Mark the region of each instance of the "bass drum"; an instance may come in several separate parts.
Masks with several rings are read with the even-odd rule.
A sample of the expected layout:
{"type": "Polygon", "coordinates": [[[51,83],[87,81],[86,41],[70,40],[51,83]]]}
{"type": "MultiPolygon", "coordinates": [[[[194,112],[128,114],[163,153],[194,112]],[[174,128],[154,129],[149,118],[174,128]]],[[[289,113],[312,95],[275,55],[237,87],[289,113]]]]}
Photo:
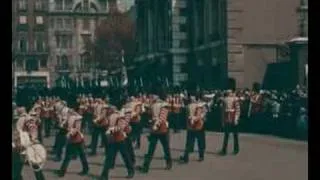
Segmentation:
{"type": "Polygon", "coordinates": [[[45,163],[47,158],[47,154],[46,150],[43,145],[39,144],[34,144],[32,145],[27,147],[25,151],[26,159],[29,164],[33,169],[35,171],[40,171],[43,167],[45,163]]]}

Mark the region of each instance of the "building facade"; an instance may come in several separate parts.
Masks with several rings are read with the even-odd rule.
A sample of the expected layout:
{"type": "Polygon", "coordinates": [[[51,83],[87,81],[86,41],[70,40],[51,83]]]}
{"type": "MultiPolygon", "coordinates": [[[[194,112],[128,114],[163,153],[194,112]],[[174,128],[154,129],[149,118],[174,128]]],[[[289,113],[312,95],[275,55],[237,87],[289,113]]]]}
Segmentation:
{"type": "Polygon", "coordinates": [[[152,81],[160,79],[165,79],[175,85],[185,85],[205,87],[213,86],[217,87],[222,85],[227,79],[226,48],[226,2],[222,0],[156,0],[152,1],[142,0],[136,0],[137,12],[137,24],[138,28],[137,32],[138,50],[137,62],[151,63],[150,67],[144,68],[143,73],[136,75],[146,80],[152,81]]]}
{"type": "MultiPolygon", "coordinates": [[[[228,76],[234,79],[237,87],[240,88],[251,88],[254,83],[259,83],[263,85],[268,64],[277,63],[290,60],[290,49],[287,43],[290,40],[300,35],[301,23],[301,17],[299,12],[301,0],[262,0],[258,1],[250,0],[228,0],[228,72],[228,76]]],[[[303,27],[306,37],[307,35],[307,17],[303,18],[303,27]]]]}
{"type": "Polygon", "coordinates": [[[29,84],[33,84],[43,86],[49,86],[50,78],[50,74],[48,68],[48,58],[47,19],[46,15],[47,11],[47,0],[14,0],[12,10],[13,14],[12,31],[13,36],[12,39],[12,52],[14,71],[13,77],[15,87],[20,85],[29,84]]]}
{"type": "Polygon", "coordinates": [[[41,84],[46,87],[57,86],[61,85],[61,81],[69,79],[74,82],[77,80],[90,80],[96,78],[97,75],[95,65],[91,60],[86,48],[85,47],[86,43],[92,42],[95,38],[95,30],[100,21],[108,15],[112,9],[122,12],[128,11],[134,4],[134,0],[12,0],[12,30],[13,28],[12,36],[13,78],[15,87],[20,85],[32,83],[41,84]]]}
{"type": "Polygon", "coordinates": [[[69,78],[75,81],[88,82],[97,78],[98,74],[95,63],[90,59],[90,55],[86,48],[86,43],[94,42],[96,28],[100,21],[107,16],[113,8],[115,8],[122,12],[129,10],[134,1],[131,2],[127,0],[126,1],[116,0],[50,0],[49,9],[49,19],[50,23],[48,32],[51,51],[50,52],[50,61],[54,67],[52,72],[54,81],[50,83],[58,85],[59,80],[69,78]]]}

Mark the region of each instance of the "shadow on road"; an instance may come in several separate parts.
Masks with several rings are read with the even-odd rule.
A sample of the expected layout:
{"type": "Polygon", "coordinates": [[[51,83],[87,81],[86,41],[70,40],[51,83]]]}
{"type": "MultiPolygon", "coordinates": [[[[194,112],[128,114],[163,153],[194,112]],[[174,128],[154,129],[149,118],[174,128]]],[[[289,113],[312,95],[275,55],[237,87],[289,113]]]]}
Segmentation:
{"type": "MultiPolygon", "coordinates": [[[[183,149],[172,148],[169,150],[174,151],[184,153],[185,150],[183,149]]],[[[219,155],[219,152],[215,152],[205,151],[205,154],[215,155],[219,155]]],[[[197,153],[199,152],[195,150],[194,152],[193,150],[193,153],[197,153]]]]}

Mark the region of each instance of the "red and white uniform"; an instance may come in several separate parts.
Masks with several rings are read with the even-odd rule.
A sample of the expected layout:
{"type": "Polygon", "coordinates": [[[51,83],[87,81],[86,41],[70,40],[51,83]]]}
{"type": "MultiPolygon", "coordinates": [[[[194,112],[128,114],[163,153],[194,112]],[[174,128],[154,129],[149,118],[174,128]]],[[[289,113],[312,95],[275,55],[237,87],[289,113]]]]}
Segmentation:
{"type": "Polygon", "coordinates": [[[75,143],[75,144],[79,143],[83,143],[84,141],[84,137],[81,131],[81,122],[82,116],[75,112],[76,111],[71,110],[68,112],[68,116],[67,125],[68,132],[67,136],[70,143],[75,143]]]}
{"type": "Polygon", "coordinates": [[[223,108],[223,124],[228,124],[237,125],[240,115],[240,105],[237,97],[231,96],[227,96],[222,100],[223,108]]]}
{"type": "Polygon", "coordinates": [[[38,137],[38,124],[36,120],[28,114],[27,113],[23,113],[18,120],[16,125],[16,129],[19,131],[23,131],[28,133],[32,141],[36,141],[38,137]]]}
{"type": "Polygon", "coordinates": [[[125,119],[124,117],[120,112],[116,111],[110,115],[108,119],[109,119],[109,126],[107,130],[107,134],[111,135],[107,137],[109,137],[109,142],[121,142],[125,140],[127,136],[125,130],[128,124],[125,119]]]}

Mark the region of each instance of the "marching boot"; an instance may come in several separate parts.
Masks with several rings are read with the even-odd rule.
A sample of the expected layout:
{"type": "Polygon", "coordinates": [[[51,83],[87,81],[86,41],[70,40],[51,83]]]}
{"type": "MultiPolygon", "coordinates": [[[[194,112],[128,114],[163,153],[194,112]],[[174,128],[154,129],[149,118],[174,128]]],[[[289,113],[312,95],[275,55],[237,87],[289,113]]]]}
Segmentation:
{"type": "Polygon", "coordinates": [[[168,170],[171,170],[172,168],[172,161],[170,160],[169,159],[166,163],[166,168],[164,169],[168,170]]]}
{"type": "Polygon", "coordinates": [[[58,170],[55,172],[58,176],[59,177],[64,177],[66,172],[65,170],[60,170],[62,169],[58,170]]]}
{"type": "Polygon", "coordinates": [[[129,179],[133,178],[135,173],[134,170],[130,170],[129,169],[128,174],[126,178],[130,178],[129,179]]]}
{"type": "Polygon", "coordinates": [[[151,158],[146,155],[143,166],[141,167],[142,166],[138,167],[138,168],[141,173],[148,173],[149,172],[149,168],[151,160],[151,158]]]}
{"type": "Polygon", "coordinates": [[[203,151],[199,151],[199,157],[198,161],[200,162],[204,161],[204,152],[203,151]]]}
{"type": "Polygon", "coordinates": [[[107,170],[103,172],[102,173],[99,178],[99,180],[109,180],[109,170],[107,170]]]}
{"type": "Polygon", "coordinates": [[[89,170],[87,169],[82,170],[80,173],[77,173],[81,176],[84,176],[88,174],[89,170]]]}
{"type": "Polygon", "coordinates": [[[234,148],[233,154],[236,155],[239,153],[239,148],[234,148]]]}
{"type": "Polygon", "coordinates": [[[189,162],[189,158],[188,154],[184,154],[183,156],[180,156],[179,161],[181,163],[188,163],[189,162]]]}
{"type": "Polygon", "coordinates": [[[138,169],[141,173],[148,173],[149,172],[149,168],[145,166],[139,166],[138,169]]]}
{"type": "Polygon", "coordinates": [[[219,153],[219,155],[224,156],[228,153],[227,152],[226,149],[222,149],[219,153]]]}

